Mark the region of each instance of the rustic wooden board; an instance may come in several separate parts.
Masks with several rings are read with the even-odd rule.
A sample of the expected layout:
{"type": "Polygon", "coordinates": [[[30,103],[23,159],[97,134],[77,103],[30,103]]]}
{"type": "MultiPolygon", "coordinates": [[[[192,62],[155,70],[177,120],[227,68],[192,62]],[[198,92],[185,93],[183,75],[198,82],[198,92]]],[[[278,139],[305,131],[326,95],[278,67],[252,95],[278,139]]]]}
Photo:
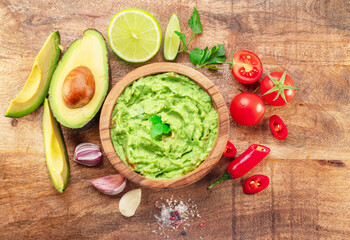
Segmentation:
{"type": "MultiPolygon", "coordinates": [[[[183,1],[81,1],[25,1],[3,0],[0,4],[0,108],[1,113],[0,122],[0,239],[85,239],[89,238],[112,239],[163,239],[158,235],[151,234],[151,229],[156,228],[153,216],[154,201],[162,197],[178,196],[191,197],[197,204],[202,218],[196,219],[187,232],[187,236],[181,237],[177,231],[170,236],[180,239],[291,239],[347,239],[350,235],[349,157],[350,153],[350,95],[347,89],[350,85],[350,6],[347,1],[307,0],[293,1],[281,0],[183,1]],[[205,178],[193,185],[172,191],[159,191],[142,188],[143,196],[142,203],[135,217],[128,219],[122,217],[118,212],[117,204],[120,196],[113,197],[105,196],[96,191],[86,180],[115,173],[114,169],[106,158],[96,169],[78,165],[72,161],[74,148],[78,143],[89,141],[100,145],[98,125],[83,133],[63,128],[71,163],[71,177],[66,193],[59,195],[52,185],[46,168],[41,126],[42,107],[25,117],[15,120],[3,117],[11,99],[17,95],[27,79],[36,55],[50,32],[58,29],[61,34],[61,44],[66,48],[88,28],[96,28],[106,37],[108,24],[115,13],[129,7],[137,7],[151,12],[158,20],[164,33],[168,18],[175,12],[179,16],[183,31],[189,35],[190,30],[186,23],[194,6],[198,9],[202,19],[204,33],[194,39],[191,46],[202,47],[223,43],[229,57],[231,49],[241,50],[246,49],[257,53],[263,62],[265,76],[267,72],[288,70],[300,90],[291,103],[283,107],[267,107],[263,120],[254,127],[239,127],[231,121],[230,138],[241,153],[252,143],[267,144],[272,150],[269,158],[258,165],[252,172],[266,174],[271,178],[271,186],[257,195],[249,196],[242,194],[240,180],[228,181],[208,192],[205,187],[222,173],[229,160],[223,157],[214,170],[205,178]],[[272,114],[279,114],[287,125],[290,134],[285,141],[277,141],[269,131],[267,121],[272,114]],[[203,219],[208,223],[204,230],[198,226],[203,219]]],[[[253,90],[255,86],[247,87],[233,80],[228,66],[223,66],[224,71],[216,72],[200,69],[217,87],[225,99],[227,106],[239,90],[253,90]]],[[[129,72],[143,64],[127,64],[110,52],[111,80],[112,86],[129,72]]],[[[187,55],[181,53],[175,61],[192,67],[187,55]]],[[[160,51],[150,62],[164,61],[160,51]]],[[[127,190],[138,187],[128,183],[127,190]]]]}

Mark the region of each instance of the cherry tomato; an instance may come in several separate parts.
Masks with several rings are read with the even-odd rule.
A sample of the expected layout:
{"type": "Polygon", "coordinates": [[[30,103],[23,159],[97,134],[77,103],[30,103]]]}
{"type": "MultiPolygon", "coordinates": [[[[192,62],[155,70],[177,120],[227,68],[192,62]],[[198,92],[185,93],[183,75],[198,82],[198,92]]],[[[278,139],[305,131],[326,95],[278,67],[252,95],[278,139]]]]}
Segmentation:
{"type": "Polygon", "coordinates": [[[243,50],[236,53],[233,58],[233,62],[232,73],[235,79],[239,82],[245,84],[250,84],[256,82],[261,76],[263,72],[263,69],[261,61],[257,55],[252,52],[244,50],[243,50]]]}
{"type": "Polygon", "coordinates": [[[229,141],[228,141],[224,152],[223,153],[224,156],[229,157],[234,157],[237,152],[237,151],[234,145],[229,141]]]}
{"type": "Polygon", "coordinates": [[[243,183],[243,191],[244,193],[249,195],[257,193],[265,189],[269,184],[269,179],[267,176],[263,175],[254,175],[250,177],[243,183]]]}
{"type": "Polygon", "coordinates": [[[276,115],[274,115],[269,118],[270,128],[273,134],[277,139],[282,140],[286,138],[288,134],[288,131],[286,126],[280,117],[276,115]]]}
{"type": "Polygon", "coordinates": [[[255,94],[247,92],[243,92],[235,96],[231,103],[230,108],[230,112],[233,119],[233,120],[239,124],[246,126],[250,126],[255,124],[260,121],[264,114],[265,110],[265,106],[263,101],[262,98],[255,94]]]}
{"type": "Polygon", "coordinates": [[[292,79],[286,73],[278,72],[273,72],[264,78],[260,86],[261,93],[265,101],[269,104],[275,106],[282,106],[290,102],[293,98],[295,94],[295,90],[299,88],[294,88],[294,83],[292,79]]]}

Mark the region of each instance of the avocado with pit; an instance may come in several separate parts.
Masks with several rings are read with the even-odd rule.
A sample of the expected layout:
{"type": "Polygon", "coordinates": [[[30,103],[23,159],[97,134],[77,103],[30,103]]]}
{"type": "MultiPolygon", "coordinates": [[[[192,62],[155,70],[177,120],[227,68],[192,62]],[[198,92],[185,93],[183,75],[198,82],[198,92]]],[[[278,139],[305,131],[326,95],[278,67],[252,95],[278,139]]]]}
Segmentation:
{"type": "Polygon", "coordinates": [[[49,93],[49,100],[52,111],[57,120],[63,125],[70,128],[80,129],[86,127],[98,112],[107,93],[109,85],[109,70],[108,53],[105,41],[102,35],[97,30],[89,29],[84,32],[83,38],[74,41],[63,56],[56,69],[52,78],[49,93]]]}
{"type": "Polygon", "coordinates": [[[58,31],[54,31],[56,32],[51,33],[36,58],[30,75],[25,85],[21,91],[16,98],[12,100],[8,109],[5,116],[10,117],[21,117],[26,115],[34,111],[44,100],[48,92],[51,78],[58,62],[60,54],[60,37],[58,31]]]}
{"type": "Polygon", "coordinates": [[[50,109],[48,99],[45,99],[44,104],[42,123],[44,140],[44,145],[46,158],[46,162],[49,173],[53,183],[58,192],[63,193],[67,186],[69,178],[69,165],[68,156],[62,132],[59,124],[54,117],[50,109]]]}

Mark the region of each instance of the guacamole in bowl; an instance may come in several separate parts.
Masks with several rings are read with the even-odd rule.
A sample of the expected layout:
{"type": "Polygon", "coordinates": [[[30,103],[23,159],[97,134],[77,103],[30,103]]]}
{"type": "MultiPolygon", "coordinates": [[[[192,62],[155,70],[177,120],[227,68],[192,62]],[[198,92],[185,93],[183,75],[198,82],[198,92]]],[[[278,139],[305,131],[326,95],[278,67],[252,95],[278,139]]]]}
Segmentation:
{"type": "Polygon", "coordinates": [[[120,159],[131,169],[147,178],[168,180],[178,178],[196,169],[206,158],[212,149],[218,133],[218,114],[212,103],[211,97],[198,85],[188,77],[172,72],[146,76],[134,81],[128,86],[124,90],[117,100],[112,113],[110,133],[114,148],[120,159]],[[154,116],[161,119],[162,124],[170,127],[170,131],[157,136],[151,135],[151,128],[155,123],[151,121],[154,116]]]}

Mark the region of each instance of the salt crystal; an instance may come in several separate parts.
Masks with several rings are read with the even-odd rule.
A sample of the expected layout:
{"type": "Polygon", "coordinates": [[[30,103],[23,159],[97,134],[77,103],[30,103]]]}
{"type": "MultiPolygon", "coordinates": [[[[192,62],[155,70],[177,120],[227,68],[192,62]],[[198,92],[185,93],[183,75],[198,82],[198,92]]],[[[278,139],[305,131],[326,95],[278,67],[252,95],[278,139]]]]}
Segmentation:
{"type": "Polygon", "coordinates": [[[169,238],[165,231],[169,231],[170,232],[174,231],[178,231],[178,229],[182,230],[186,230],[186,226],[190,226],[191,225],[185,221],[193,222],[193,217],[201,217],[198,213],[197,207],[195,203],[190,199],[186,201],[181,200],[179,197],[173,197],[173,194],[170,199],[166,199],[160,198],[162,201],[159,203],[157,200],[155,203],[157,210],[157,214],[154,215],[157,221],[158,229],[161,235],[165,238],[169,238]]]}

